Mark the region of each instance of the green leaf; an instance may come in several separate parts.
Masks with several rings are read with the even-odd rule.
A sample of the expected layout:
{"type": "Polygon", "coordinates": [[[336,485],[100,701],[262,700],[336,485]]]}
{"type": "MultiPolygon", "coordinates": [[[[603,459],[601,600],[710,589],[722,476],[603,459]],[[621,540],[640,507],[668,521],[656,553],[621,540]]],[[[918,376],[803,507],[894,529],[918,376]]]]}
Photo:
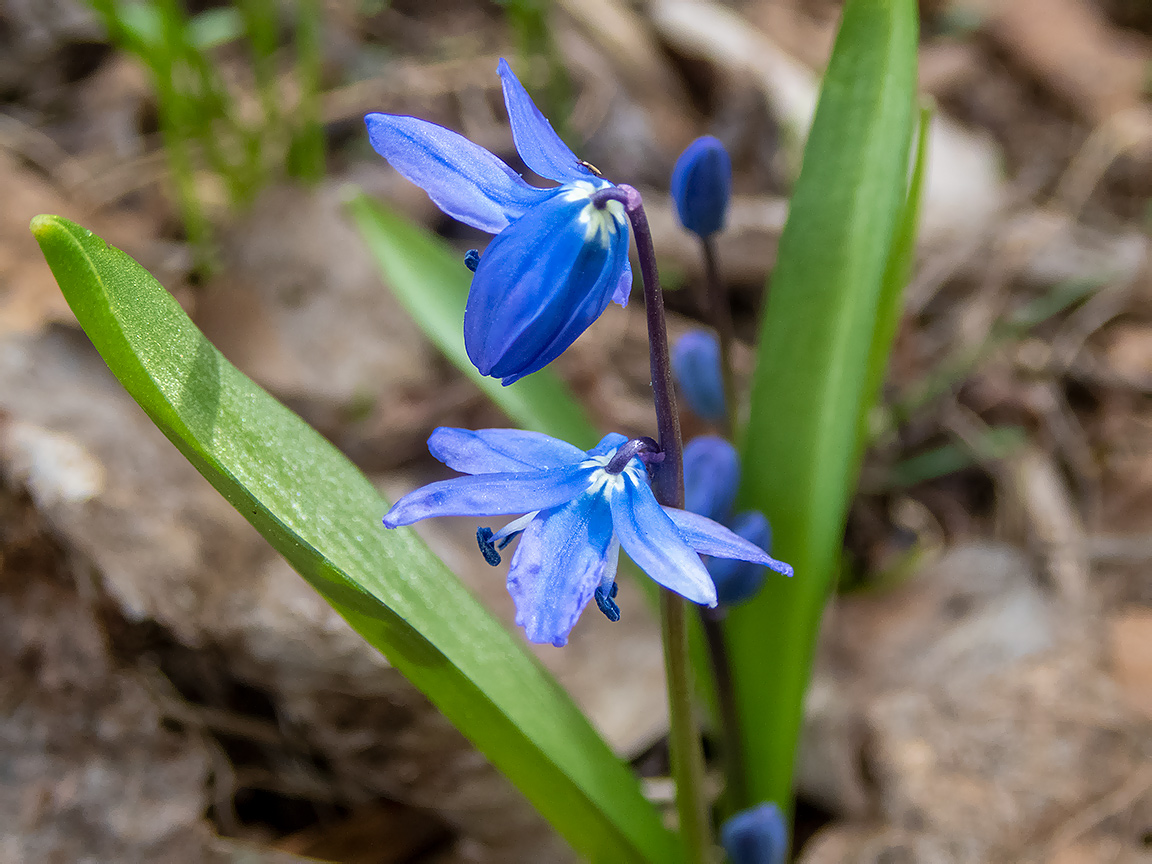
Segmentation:
{"type": "Polygon", "coordinates": [[[857,459],[851,469],[850,484],[858,472],[869,438],[869,415],[878,399],[887,370],[892,346],[903,312],[904,290],[910,277],[915,255],[933,109],[929,105],[920,108],[915,160],[907,194],[900,212],[881,287],[860,412],[857,443],[857,459]]]}
{"type": "Polygon", "coordinates": [[[885,271],[907,185],[916,80],[917,9],[915,0],[848,0],[829,64],[783,235],[762,322],[748,427],[743,442],[744,466],[742,503],[763,510],[774,526],[775,555],[796,567],[794,579],[770,578],[758,598],[732,611],[727,628],[750,775],[751,801],[772,800],[790,807],[795,753],[817,628],[838,564],[847,507],[855,480],[856,442],[885,271]]]}
{"type": "Polygon", "coordinates": [[[188,22],[187,37],[190,45],[201,51],[217,47],[238,39],[244,32],[244,22],[237,9],[229,7],[210,9],[193,16],[188,22]]]}
{"type": "Polygon", "coordinates": [[[365,477],[321,436],[233,367],[200,333],[169,294],[137,263],[87,230],[57,216],[37,216],[31,227],[73,311],[113,373],[165,434],[190,461],[355,628],[430,699],[504,773],[579,852],[596,862],[678,862],[679,846],[640,791],[636,778],[613,754],[561,688],[519,641],[493,619],[411,530],[387,531],[379,522],[387,506],[365,477]]]}
{"type": "Polygon", "coordinates": [[[353,194],[347,207],[376,259],[388,285],[431,341],[520,427],[544,433],[589,450],[600,438],[566,384],[549,369],[538,371],[505,388],[498,380],[480,375],[466,354],[463,342],[463,315],[471,278],[459,254],[442,241],[359,191],[353,194]]]}

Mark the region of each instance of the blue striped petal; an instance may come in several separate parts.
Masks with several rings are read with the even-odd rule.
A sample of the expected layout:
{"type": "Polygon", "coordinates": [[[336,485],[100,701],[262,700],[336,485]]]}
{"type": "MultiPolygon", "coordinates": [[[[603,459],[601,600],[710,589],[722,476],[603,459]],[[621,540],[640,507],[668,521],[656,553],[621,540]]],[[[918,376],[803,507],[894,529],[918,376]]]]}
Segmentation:
{"type": "Polygon", "coordinates": [[[555,132],[550,123],[539,110],[506,61],[502,57],[498,67],[515,146],[525,164],[542,177],[562,183],[595,177],[594,173],[580,161],[555,132]]]}
{"type": "Polygon", "coordinates": [[[664,512],[674,524],[685,542],[700,554],[714,557],[747,561],[768,567],[785,576],[793,576],[793,567],[773,558],[755,543],[725,526],[697,514],[665,506],[664,512]]]}
{"type": "Polygon", "coordinates": [[[627,436],[619,433],[607,433],[593,449],[587,451],[587,455],[591,457],[606,455],[612,453],[628,440],[627,436]]]}
{"type": "Polygon", "coordinates": [[[448,215],[490,234],[499,232],[554,192],[531,186],[499,158],[451,130],[414,117],[373,113],[365,117],[372,146],[403,176],[426,191],[431,199],[448,215]]]}
{"type": "Polygon", "coordinates": [[[514,429],[497,429],[471,430],[439,426],[428,439],[428,448],[433,456],[454,470],[466,474],[483,474],[540,470],[578,464],[585,458],[585,452],[572,445],[541,433],[514,429]]]}
{"type": "MultiPolygon", "coordinates": [[[[720,602],[729,606],[744,602],[759,592],[767,575],[767,568],[756,563],[724,557],[713,557],[708,560],[706,565],[716,585],[720,602]]],[[[733,532],[766,552],[771,548],[771,530],[767,519],[758,510],[738,514],[729,524],[733,532]]],[[[768,567],[787,576],[792,576],[792,567],[771,559],[768,567]]]]}
{"type": "Polygon", "coordinates": [[[587,489],[591,470],[574,466],[538,471],[482,474],[435,482],[413,491],[396,502],[383,519],[385,526],[391,528],[410,524],[429,517],[478,515],[487,516],[516,514],[556,507],[573,499],[587,489]]]}
{"type": "Polygon", "coordinates": [[[630,260],[625,266],[618,281],[612,297],[612,302],[616,303],[622,307],[626,307],[630,298],[633,282],[633,274],[630,260]]]}
{"type": "Polygon", "coordinates": [[[714,585],[698,554],[688,545],[677,526],[659,505],[647,483],[632,476],[631,472],[625,471],[620,476],[624,479],[623,488],[610,496],[613,526],[622,547],[639,567],[656,582],[698,604],[716,606],[717,599],[714,585]]]}
{"type": "Polygon", "coordinates": [[[605,310],[627,264],[628,230],[622,207],[599,210],[589,200],[592,184],[581,184],[587,188],[563,188],[494,238],[482,256],[471,286],[464,317],[464,338],[469,357],[481,373],[502,379],[506,385],[547,365],[572,344],[605,310]]]}
{"type": "Polygon", "coordinates": [[[602,496],[584,495],[564,506],[543,512],[529,524],[520,540],[509,571],[507,586],[516,604],[516,624],[523,627],[530,642],[565,646],[570,631],[601,582],[613,534],[613,522],[607,503],[602,496]]]}

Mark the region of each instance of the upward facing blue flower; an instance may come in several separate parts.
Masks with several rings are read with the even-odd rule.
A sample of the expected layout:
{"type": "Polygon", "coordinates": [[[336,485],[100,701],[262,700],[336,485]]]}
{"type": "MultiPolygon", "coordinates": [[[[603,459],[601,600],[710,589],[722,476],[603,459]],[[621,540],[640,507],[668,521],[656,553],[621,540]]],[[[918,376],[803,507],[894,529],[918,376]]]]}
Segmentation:
{"type": "Polygon", "coordinates": [[[532,642],[564,645],[578,617],[595,594],[599,607],[614,621],[620,616],[613,599],[620,547],[654,580],[697,604],[716,605],[716,589],[699,555],[777,564],[759,548],[706,517],[657,504],[643,461],[622,448],[628,439],[611,433],[589,452],[542,434],[508,429],[470,430],[440,427],[429,438],[430,453],[451,468],[472,475],[433,483],[404,496],[388,512],[383,522],[390,529],[435,516],[526,514],[495,533],[482,527],[477,535],[486,558],[492,565],[500,562],[499,550],[520,535],[508,576],[508,587],[517,607],[516,621],[532,642]]]}
{"type": "Polygon", "coordinates": [[[481,230],[496,234],[476,266],[464,316],[464,340],[469,357],[482,374],[503,379],[505,386],[558,358],[603,312],[611,300],[626,306],[633,278],[628,258],[629,223],[622,204],[611,200],[602,208],[592,203],[592,193],[613,186],[565,146],[503,59],[498,66],[514,141],[521,158],[534,172],[561,185],[547,189],[531,186],[498,157],[446,128],[412,117],[374,113],[365,117],[372,146],[409,180],[423,188],[445,213],[481,230]]]}

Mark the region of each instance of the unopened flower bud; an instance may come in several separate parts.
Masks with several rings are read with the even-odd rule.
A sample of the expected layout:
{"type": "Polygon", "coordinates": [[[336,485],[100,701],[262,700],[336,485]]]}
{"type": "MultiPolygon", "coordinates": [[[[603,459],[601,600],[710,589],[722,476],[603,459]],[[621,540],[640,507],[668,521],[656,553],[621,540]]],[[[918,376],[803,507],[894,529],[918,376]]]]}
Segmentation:
{"type": "Polygon", "coordinates": [[[684,448],[683,457],[685,500],[684,509],[722,523],[727,520],[734,502],[740,477],[739,458],[734,448],[727,440],[714,436],[700,436],[690,441],[684,448]]]}
{"type": "Polygon", "coordinates": [[[788,849],[788,830],[779,807],[772,803],[763,803],[753,808],[738,813],[726,821],[720,831],[721,843],[726,851],[731,864],[784,864],[788,849]]]}
{"type": "Polygon", "coordinates": [[[686,229],[702,237],[706,237],[721,230],[724,226],[731,190],[731,160],[722,143],[713,136],[704,136],[691,143],[678,159],[672,173],[671,190],[680,220],[686,229]]]}
{"type": "Polygon", "coordinates": [[[715,423],[722,422],[726,414],[726,406],[719,345],[714,335],[704,331],[694,330],[687,333],[678,340],[673,348],[671,360],[674,376],[690,409],[703,419],[715,423]]]}

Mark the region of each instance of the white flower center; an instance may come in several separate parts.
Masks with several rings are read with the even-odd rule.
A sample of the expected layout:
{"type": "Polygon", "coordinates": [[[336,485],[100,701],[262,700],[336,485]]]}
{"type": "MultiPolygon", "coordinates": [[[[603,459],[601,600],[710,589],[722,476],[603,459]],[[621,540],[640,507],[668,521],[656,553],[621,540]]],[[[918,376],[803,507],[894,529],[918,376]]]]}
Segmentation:
{"type": "Polygon", "coordinates": [[[582,468],[595,468],[590,478],[585,494],[594,495],[600,495],[610,499],[614,494],[624,491],[625,475],[630,474],[638,483],[641,477],[646,477],[645,468],[632,464],[636,460],[631,460],[624,470],[618,474],[611,473],[605,469],[620,448],[616,448],[606,454],[590,457],[580,464],[582,468]]]}
{"type": "Polygon", "coordinates": [[[597,239],[603,248],[608,248],[613,237],[625,223],[627,216],[622,202],[610,199],[602,209],[591,202],[592,195],[601,189],[609,188],[611,184],[603,180],[599,187],[588,181],[582,180],[563,185],[565,202],[575,202],[586,200],[590,202],[582,209],[578,219],[585,227],[585,244],[597,239]]]}

